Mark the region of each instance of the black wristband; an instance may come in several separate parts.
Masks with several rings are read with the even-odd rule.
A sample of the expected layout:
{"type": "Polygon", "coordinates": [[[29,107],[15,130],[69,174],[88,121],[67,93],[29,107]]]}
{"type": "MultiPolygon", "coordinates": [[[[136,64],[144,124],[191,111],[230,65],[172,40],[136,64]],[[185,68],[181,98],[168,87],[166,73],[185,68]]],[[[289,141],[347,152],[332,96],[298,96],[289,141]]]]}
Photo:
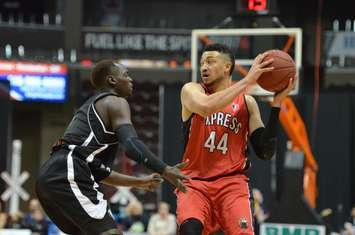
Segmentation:
{"type": "Polygon", "coordinates": [[[254,150],[257,156],[262,159],[271,159],[275,152],[276,146],[276,139],[279,122],[279,116],[280,108],[276,107],[272,107],[266,127],[261,127],[253,131],[253,132],[250,137],[250,140],[254,150]]]}
{"type": "Polygon", "coordinates": [[[123,146],[126,153],[129,158],[141,164],[157,173],[162,174],[167,166],[164,162],[157,158],[137,136],[136,132],[134,128],[131,124],[126,124],[119,127],[116,131],[117,136],[119,141],[123,146]]]}

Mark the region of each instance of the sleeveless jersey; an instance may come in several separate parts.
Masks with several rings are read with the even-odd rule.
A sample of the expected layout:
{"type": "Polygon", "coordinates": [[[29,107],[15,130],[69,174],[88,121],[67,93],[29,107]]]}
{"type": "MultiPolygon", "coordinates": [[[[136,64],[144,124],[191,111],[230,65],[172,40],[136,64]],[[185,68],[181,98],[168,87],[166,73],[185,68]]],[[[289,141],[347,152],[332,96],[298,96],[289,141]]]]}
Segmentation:
{"type": "Polygon", "coordinates": [[[231,104],[227,105],[224,109],[205,118],[197,114],[193,113],[189,119],[184,123],[185,145],[185,149],[183,159],[185,160],[189,159],[189,163],[182,171],[184,174],[189,175],[192,179],[211,180],[220,177],[238,173],[242,173],[249,167],[246,155],[247,141],[249,125],[249,114],[244,95],[240,95],[235,98],[231,104]]]}
{"type": "Polygon", "coordinates": [[[106,129],[104,124],[95,108],[94,104],[100,99],[109,95],[117,95],[107,92],[103,92],[95,95],[90,98],[79,108],[65,132],[62,139],[69,145],[69,148],[74,149],[73,154],[89,163],[90,163],[102,168],[111,168],[115,157],[118,146],[118,140],[115,133],[106,129]]]}

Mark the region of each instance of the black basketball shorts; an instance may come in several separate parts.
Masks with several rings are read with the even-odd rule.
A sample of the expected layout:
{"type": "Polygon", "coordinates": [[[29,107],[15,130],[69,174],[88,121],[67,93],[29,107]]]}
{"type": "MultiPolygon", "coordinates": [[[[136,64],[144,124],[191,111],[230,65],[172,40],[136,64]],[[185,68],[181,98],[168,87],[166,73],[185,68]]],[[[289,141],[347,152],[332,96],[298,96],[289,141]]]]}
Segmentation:
{"type": "Polygon", "coordinates": [[[86,162],[78,157],[73,156],[73,151],[68,149],[60,149],[52,154],[52,155],[41,168],[36,184],[36,192],[39,200],[42,206],[49,217],[64,233],[76,235],[81,234],[98,235],[105,231],[116,229],[117,227],[111,215],[107,201],[104,200],[102,191],[98,184],[96,183],[86,162]]]}

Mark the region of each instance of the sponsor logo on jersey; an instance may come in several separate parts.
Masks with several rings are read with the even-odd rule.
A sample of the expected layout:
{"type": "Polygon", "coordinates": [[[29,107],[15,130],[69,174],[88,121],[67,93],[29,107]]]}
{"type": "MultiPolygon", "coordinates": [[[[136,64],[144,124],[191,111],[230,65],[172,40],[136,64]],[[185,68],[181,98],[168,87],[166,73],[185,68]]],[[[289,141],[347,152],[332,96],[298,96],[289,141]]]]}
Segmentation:
{"type": "Polygon", "coordinates": [[[233,112],[237,112],[235,111],[239,110],[239,104],[232,103],[232,108],[233,112]]]}

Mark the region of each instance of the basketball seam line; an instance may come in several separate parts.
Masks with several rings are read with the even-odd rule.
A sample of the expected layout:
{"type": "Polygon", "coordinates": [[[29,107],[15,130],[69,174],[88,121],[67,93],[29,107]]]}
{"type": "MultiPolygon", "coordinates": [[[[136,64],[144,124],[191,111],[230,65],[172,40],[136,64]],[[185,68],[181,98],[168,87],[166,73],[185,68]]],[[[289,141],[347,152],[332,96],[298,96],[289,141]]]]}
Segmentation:
{"type": "Polygon", "coordinates": [[[291,57],[287,59],[283,57],[278,56],[274,56],[277,57],[279,59],[289,62],[293,63],[294,65],[294,60],[291,58],[293,57],[291,57]]]}
{"type": "Polygon", "coordinates": [[[294,66],[289,66],[285,67],[278,67],[272,71],[270,71],[271,73],[275,71],[282,71],[287,69],[294,68],[294,66]]]}

